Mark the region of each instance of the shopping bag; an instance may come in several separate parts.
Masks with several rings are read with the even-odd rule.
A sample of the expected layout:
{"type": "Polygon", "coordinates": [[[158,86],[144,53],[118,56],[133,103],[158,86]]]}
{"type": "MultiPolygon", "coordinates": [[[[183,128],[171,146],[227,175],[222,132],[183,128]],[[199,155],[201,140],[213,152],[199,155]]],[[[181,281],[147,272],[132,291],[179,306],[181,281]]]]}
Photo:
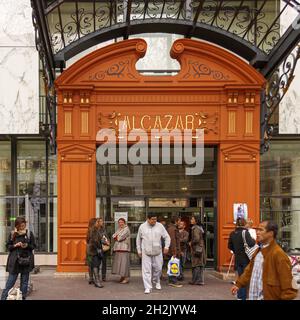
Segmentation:
{"type": "Polygon", "coordinates": [[[7,298],[7,300],[22,300],[22,293],[20,289],[15,287],[13,287],[13,288],[9,290],[7,298]]]}
{"type": "Polygon", "coordinates": [[[170,276],[174,276],[178,277],[180,274],[180,260],[177,258],[171,257],[171,258],[168,263],[168,269],[167,274],[170,276]]]}

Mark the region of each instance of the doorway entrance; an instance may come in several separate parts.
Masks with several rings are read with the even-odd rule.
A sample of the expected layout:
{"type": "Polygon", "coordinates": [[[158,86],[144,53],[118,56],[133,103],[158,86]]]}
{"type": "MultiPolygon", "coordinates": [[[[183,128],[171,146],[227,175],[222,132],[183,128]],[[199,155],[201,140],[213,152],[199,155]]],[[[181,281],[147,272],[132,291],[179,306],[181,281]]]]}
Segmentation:
{"type": "Polygon", "coordinates": [[[186,230],[190,231],[190,219],[192,215],[199,215],[206,231],[206,248],[208,265],[214,266],[216,257],[214,244],[217,232],[216,227],[216,216],[217,162],[217,147],[207,146],[204,152],[204,172],[200,175],[185,175],[185,165],[162,164],[156,165],[133,165],[129,164],[105,165],[97,164],[96,177],[97,184],[96,215],[104,219],[109,237],[115,232],[118,218],[122,216],[126,218],[132,235],[131,242],[132,251],[131,256],[131,263],[139,266],[140,260],[136,251],[136,238],[139,226],[145,221],[148,213],[152,212],[156,214],[159,221],[167,225],[173,216],[177,216],[186,222],[186,230]]]}
{"type": "MultiPolygon", "coordinates": [[[[113,202],[114,197],[121,197],[128,201],[142,198],[144,202],[143,207],[134,207],[132,218],[128,217],[129,223],[135,223],[136,213],[139,209],[144,216],[137,224],[145,219],[152,198],[194,199],[202,199],[204,217],[206,198],[213,205],[213,217],[216,221],[216,203],[218,204],[217,223],[213,228],[217,248],[213,249],[217,262],[216,268],[220,271],[228,269],[231,255],[227,247],[228,237],[234,226],[233,208],[236,203],[246,203],[249,215],[257,225],[259,218],[260,111],[261,95],[265,81],[259,72],[236,56],[220,48],[204,42],[187,39],[176,40],[173,44],[170,53],[171,57],[179,61],[181,69],[176,75],[156,76],[141,75],[135,68],[137,61],[145,55],[147,46],[143,39],[130,39],[96,50],[70,66],[55,82],[57,96],[58,118],[57,138],[58,152],[57,158],[58,164],[58,272],[78,272],[85,271],[86,233],[89,219],[95,217],[95,213],[114,219],[115,211],[122,208],[119,202],[113,202]],[[194,139],[198,138],[197,130],[204,130],[204,146],[217,146],[218,158],[217,166],[215,156],[210,161],[208,175],[185,176],[185,165],[123,165],[97,166],[97,144],[105,143],[97,134],[103,130],[116,131],[114,137],[119,140],[127,141],[130,134],[118,128],[121,121],[126,122],[129,130],[138,129],[145,131],[145,140],[149,140],[152,130],[192,130],[194,139]],[[217,180],[214,176],[217,167],[217,180]],[[215,194],[217,188],[217,201],[215,194]]],[[[181,212],[190,208],[190,203],[184,207],[178,207],[174,210],[181,212]]],[[[158,205],[157,211],[169,209],[158,205]]],[[[211,223],[207,218],[212,216],[210,209],[206,218],[211,223]]],[[[106,219],[107,223],[115,221],[106,219]]]]}

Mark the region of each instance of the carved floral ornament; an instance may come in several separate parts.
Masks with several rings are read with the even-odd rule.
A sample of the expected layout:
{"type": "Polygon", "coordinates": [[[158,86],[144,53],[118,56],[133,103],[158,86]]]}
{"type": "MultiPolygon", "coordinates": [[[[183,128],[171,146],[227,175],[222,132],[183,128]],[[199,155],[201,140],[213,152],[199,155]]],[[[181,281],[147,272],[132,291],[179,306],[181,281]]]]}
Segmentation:
{"type": "Polygon", "coordinates": [[[90,75],[89,74],[88,80],[92,81],[96,81],[109,80],[110,78],[125,79],[129,79],[127,78],[134,80],[138,78],[131,72],[130,67],[130,60],[123,60],[125,61],[120,61],[113,64],[106,69],[102,70],[99,71],[90,75]]]}
{"type": "Polygon", "coordinates": [[[189,129],[193,130],[198,129],[204,129],[204,133],[214,132],[213,133],[218,135],[218,123],[219,117],[218,112],[207,113],[203,112],[199,112],[181,115],[179,114],[163,114],[155,115],[151,114],[137,115],[125,115],[119,112],[114,111],[111,113],[105,114],[101,112],[98,115],[98,122],[99,128],[118,129],[120,120],[126,123],[128,129],[141,129],[145,130],[158,129],[162,130],[163,129],[171,130],[176,129],[189,129]]]}
{"type": "Polygon", "coordinates": [[[187,79],[191,78],[196,79],[200,79],[204,77],[209,77],[213,79],[214,80],[223,81],[227,81],[231,79],[228,75],[224,75],[224,73],[218,70],[214,70],[212,69],[204,63],[202,63],[199,61],[195,61],[189,60],[188,63],[188,69],[187,73],[184,74],[183,79],[187,79]]]}

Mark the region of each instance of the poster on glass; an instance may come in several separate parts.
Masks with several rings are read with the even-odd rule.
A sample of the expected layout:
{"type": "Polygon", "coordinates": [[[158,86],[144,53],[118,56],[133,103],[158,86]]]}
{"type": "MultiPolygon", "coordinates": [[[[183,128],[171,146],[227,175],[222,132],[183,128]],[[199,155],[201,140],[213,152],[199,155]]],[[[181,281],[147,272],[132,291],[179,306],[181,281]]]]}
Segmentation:
{"type": "Polygon", "coordinates": [[[236,223],[236,221],[238,218],[242,218],[246,220],[247,220],[248,215],[248,211],[247,204],[245,203],[234,203],[233,206],[234,219],[234,223],[236,223]]]}

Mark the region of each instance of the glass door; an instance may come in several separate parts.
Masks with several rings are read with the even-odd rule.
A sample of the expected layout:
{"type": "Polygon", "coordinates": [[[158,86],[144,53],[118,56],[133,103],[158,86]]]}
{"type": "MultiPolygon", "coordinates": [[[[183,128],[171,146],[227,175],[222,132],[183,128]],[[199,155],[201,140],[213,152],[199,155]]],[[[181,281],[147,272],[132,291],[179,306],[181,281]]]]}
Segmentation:
{"type": "MultiPolygon", "coordinates": [[[[97,216],[103,218],[105,222],[105,227],[109,237],[112,241],[112,236],[117,228],[117,222],[120,217],[124,217],[127,221],[131,234],[131,249],[130,260],[133,265],[140,264],[140,259],[137,254],[136,245],[136,238],[139,227],[141,223],[145,222],[146,216],[146,202],[144,197],[102,197],[97,199],[97,216]]],[[[108,263],[111,263],[111,254],[109,254],[108,259],[108,263]]]]}

